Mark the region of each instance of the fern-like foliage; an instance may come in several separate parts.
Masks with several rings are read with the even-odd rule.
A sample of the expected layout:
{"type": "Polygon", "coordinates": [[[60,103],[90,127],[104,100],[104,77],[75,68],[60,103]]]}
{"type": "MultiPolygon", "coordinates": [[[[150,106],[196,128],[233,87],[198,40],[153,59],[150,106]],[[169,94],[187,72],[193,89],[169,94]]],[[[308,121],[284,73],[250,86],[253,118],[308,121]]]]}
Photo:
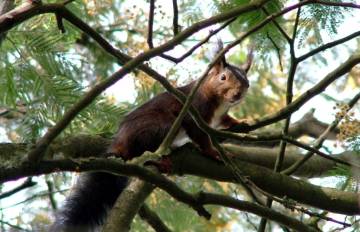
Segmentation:
{"type": "MultiPolygon", "coordinates": [[[[330,36],[337,34],[337,30],[345,18],[352,10],[351,8],[344,8],[338,7],[328,6],[317,4],[311,4],[301,9],[301,16],[299,37],[299,41],[298,46],[302,46],[305,40],[311,33],[315,40],[314,42],[318,44],[322,43],[323,41],[321,32],[326,32],[330,36]]],[[[334,2],[345,2],[340,0],[331,0],[334,2]]],[[[355,2],[353,1],[345,1],[347,2],[355,2]]]]}
{"type": "MultiPolygon", "coordinates": [[[[15,126],[19,135],[26,141],[30,141],[34,140],[44,133],[44,129],[55,124],[71,106],[85,94],[88,88],[89,80],[95,79],[93,75],[88,75],[82,70],[83,64],[81,55],[77,54],[68,44],[67,40],[57,31],[41,31],[37,30],[24,33],[19,31],[9,32],[7,39],[3,44],[3,47],[6,52],[1,54],[2,58],[0,63],[4,71],[0,73],[0,103],[2,107],[17,109],[20,105],[25,107],[25,111],[26,117],[21,117],[15,126]]],[[[75,130],[78,132],[91,132],[102,133],[105,131],[113,131],[122,115],[126,113],[128,108],[123,106],[121,108],[116,106],[104,97],[100,97],[86,109],[79,114],[68,129],[64,131],[64,134],[70,133],[75,130]]]]}

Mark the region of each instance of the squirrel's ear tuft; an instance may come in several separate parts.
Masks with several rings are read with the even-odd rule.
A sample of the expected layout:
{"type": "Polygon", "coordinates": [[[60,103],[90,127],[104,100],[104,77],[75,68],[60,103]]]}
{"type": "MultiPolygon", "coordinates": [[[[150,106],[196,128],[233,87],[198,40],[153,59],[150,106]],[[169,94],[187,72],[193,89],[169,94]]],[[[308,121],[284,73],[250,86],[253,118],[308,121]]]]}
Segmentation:
{"type": "Polygon", "coordinates": [[[224,66],[223,59],[222,59],[214,65],[209,72],[209,74],[214,75],[216,75],[220,73],[224,68],[224,66]]]}
{"type": "Polygon", "coordinates": [[[250,47],[250,50],[247,56],[247,61],[243,64],[242,64],[240,68],[246,72],[246,74],[249,70],[251,66],[253,59],[254,48],[252,47],[250,47]]]}
{"type": "MultiPolygon", "coordinates": [[[[219,74],[223,70],[226,65],[226,62],[224,54],[220,59],[212,68],[209,73],[213,75],[215,75],[219,74]]],[[[213,59],[215,58],[218,53],[222,51],[223,47],[223,43],[220,38],[217,38],[217,42],[215,47],[212,49],[212,53],[211,57],[208,58],[213,59]]]]}
{"type": "MultiPolygon", "coordinates": [[[[222,41],[218,36],[217,38],[217,50],[216,54],[220,53],[223,50],[224,46],[222,41]]],[[[226,59],[224,54],[220,59],[221,60],[217,63],[220,63],[222,66],[223,69],[226,65],[226,59]]]]}

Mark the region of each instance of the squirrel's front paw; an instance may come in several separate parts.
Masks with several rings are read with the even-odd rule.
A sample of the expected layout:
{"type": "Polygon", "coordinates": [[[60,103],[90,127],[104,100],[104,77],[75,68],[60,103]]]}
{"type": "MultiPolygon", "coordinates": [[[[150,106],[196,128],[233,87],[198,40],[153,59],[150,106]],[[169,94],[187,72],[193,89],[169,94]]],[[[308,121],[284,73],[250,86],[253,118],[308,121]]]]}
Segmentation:
{"type": "Polygon", "coordinates": [[[158,161],[150,160],[145,162],[144,165],[144,166],[148,166],[150,165],[154,166],[162,173],[167,173],[167,174],[171,173],[172,169],[172,162],[169,156],[162,156],[158,161]]]}

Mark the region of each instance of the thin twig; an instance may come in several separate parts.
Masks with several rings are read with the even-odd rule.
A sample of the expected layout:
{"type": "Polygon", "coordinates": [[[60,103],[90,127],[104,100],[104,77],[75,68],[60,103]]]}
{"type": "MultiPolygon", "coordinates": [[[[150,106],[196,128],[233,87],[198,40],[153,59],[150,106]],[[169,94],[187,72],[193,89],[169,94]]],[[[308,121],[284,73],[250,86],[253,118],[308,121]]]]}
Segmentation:
{"type": "Polygon", "coordinates": [[[154,211],[149,208],[147,204],[143,204],[138,213],[140,217],[144,220],[157,232],[171,232],[171,231],[165,224],[161,219],[154,211]]]}
{"type": "Polygon", "coordinates": [[[271,42],[275,48],[275,50],[276,50],[279,62],[280,70],[283,71],[282,59],[281,58],[280,47],[278,46],[277,45],[270,35],[268,34],[270,33],[267,33],[267,37],[271,42]]]}
{"type": "Polygon", "coordinates": [[[355,32],[347,36],[342,38],[328,43],[318,47],[319,48],[314,49],[307,53],[299,57],[298,58],[299,62],[301,62],[306,59],[320,52],[322,52],[328,49],[338,45],[350,40],[358,36],[360,36],[360,31],[355,32]]]}
{"type": "Polygon", "coordinates": [[[19,231],[30,232],[32,232],[32,230],[29,230],[24,228],[17,225],[12,224],[7,222],[3,220],[0,220],[0,223],[4,224],[19,231]]]}
{"type": "Polygon", "coordinates": [[[177,0],[172,0],[173,10],[173,31],[175,37],[179,32],[178,15],[178,9],[177,0]]]}
{"type": "MultiPolygon", "coordinates": [[[[339,122],[341,121],[342,117],[341,118],[335,119],[328,127],[320,136],[317,140],[313,146],[315,149],[319,149],[322,145],[325,140],[326,140],[328,133],[335,129],[339,122]]],[[[283,174],[290,175],[297,171],[303,164],[313,156],[314,152],[310,151],[300,160],[299,160],[291,166],[282,172],[283,174]]],[[[352,100],[348,103],[350,109],[346,110],[348,112],[356,103],[360,98],[360,91],[358,94],[354,96],[352,100]]]]}
{"type": "Polygon", "coordinates": [[[285,136],[283,136],[282,139],[287,142],[304,149],[308,151],[316,154],[326,159],[331,160],[338,163],[348,166],[353,167],[360,168],[360,165],[350,162],[344,160],[328,155],[323,152],[319,151],[319,150],[301,142],[295,140],[289,137],[285,136]]]}
{"type": "Polygon", "coordinates": [[[162,54],[162,58],[168,59],[169,60],[177,64],[178,63],[182,62],[185,58],[189,57],[195,50],[204,44],[209,41],[210,38],[226,27],[234,21],[236,20],[236,17],[234,17],[226,22],[215,30],[211,30],[207,36],[203,39],[199,41],[199,42],[186,52],[184,54],[177,58],[175,57],[167,56],[166,54],[162,54]],[[166,56],[168,57],[165,57],[166,56]]]}
{"type": "MultiPolygon", "coordinates": [[[[251,187],[255,187],[255,184],[253,183],[247,178],[245,176],[242,172],[240,168],[226,155],[226,153],[223,148],[214,137],[215,136],[210,136],[212,144],[213,144],[215,148],[219,153],[221,158],[226,166],[227,166],[231,169],[234,174],[235,177],[244,188],[245,190],[248,194],[254,201],[260,205],[263,205],[263,203],[256,195],[251,187]]],[[[257,186],[256,189],[258,189],[257,186]]]]}
{"type": "Polygon", "coordinates": [[[48,197],[49,199],[53,210],[57,210],[57,203],[54,197],[54,188],[53,184],[50,180],[46,180],[46,184],[48,188],[48,197]]]}
{"type": "MultiPolygon", "coordinates": [[[[276,20],[275,18],[273,21],[272,19],[273,24],[277,27],[281,34],[282,34],[289,44],[292,42],[292,38],[289,37],[289,36],[279,24],[276,20]]],[[[262,6],[261,8],[265,13],[267,16],[271,15],[265,7],[266,6],[262,6]]]]}
{"type": "Polygon", "coordinates": [[[62,19],[61,15],[57,14],[55,14],[56,18],[57,25],[59,30],[63,33],[64,33],[66,32],[62,19]]]}
{"type": "Polygon", "coordinates": [[[16,193],[30,187],[32,187],[38,183],[36,182],[34,182],[31,177],[29,177],[21,184],[13,189],[6,192],[1,193],[0,195],[0,199],[2,199],[11,196],[16,193]]]}
{"type": "MultiPolygon", "coordinates": [[[[26,198],[26,199],[16,203],[9,206],[4,207],[1,209],[6,209],[14,207],[18,205],[23,204],[26,202],[32,201],[36,199],[36,198],[40,198],[43,197],[48,196],[49,192],[48,191],[44,191],[33,195],[30,197],[26,198]]],[[[62,189],[64,190],[59,190],[52,192],[51,193],[51,194],[58,193],[62,193],[70,190],[68,189],[62,189]]]]}
{"type": "Polygon", "coordinates": [[[295,210],[302,212],[310,216],[319,218],[320,219],[327,221],[330,221],[341,225],[345,227],[350,227],[351,225],[351,224],[337,220],[333,218],[323,215],[319,213],[312,212],[303,207],[296,207],[295,210]]]}
{"type": "Polygon", "coordinates": [[[155,0],[150,0],[149,18],[148,23],[148,31],[147,42],[150,49],[152,49],[154,47],[153,44],[153,28],[154,18],[155,4],[155,0]]]}
{"type": "Polygon", "coordinates": [[[309,100],[323,91],[334,81],[351,70],[356,64],[360,63],[360,54],[354,54],[346,61],[339,66],[339,67],[335,69],[326,76],[317,84],[311,88],[306,91],[290,104],[280,110],[276,113],[269,115],[255,121],[255,123],[249,124],[246,129],[249,130],[254,130],[271,124],[278,121],[285,119],[289,115],[290,115],[297,110],[309,100]]]}
{"type": "Polygon", "coordinates": [[[298,231],[317,231],[310,227],[295,219],[289,220],[291,217],[286,216],[277,212],[266,207],[254,204],[249,202],[243,201],[226,196],[216,194],[206,193],[202,193],[199,197],[200,201],[204,204],[208,204],[219,205],[228,207],[242,211],[253,213],[259,216],[265,217],[271,220],[273,220],[285,226],[289,227],[298,231]],[[279,221],[282,217],[281,222],[279,221]]]}

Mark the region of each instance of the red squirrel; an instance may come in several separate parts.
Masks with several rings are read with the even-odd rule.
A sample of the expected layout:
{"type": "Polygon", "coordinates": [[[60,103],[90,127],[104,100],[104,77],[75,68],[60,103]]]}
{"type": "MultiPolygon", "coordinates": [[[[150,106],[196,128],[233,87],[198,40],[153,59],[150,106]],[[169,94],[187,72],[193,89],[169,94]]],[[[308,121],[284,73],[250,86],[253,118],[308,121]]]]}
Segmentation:
{"type": "MultiPolygon", "coordinates": [[[[78,232],[93,231],[97,227],[103,224],[108,210],[112,208],[117,198],[126,186],[128,177],[114,175],[103,172],[90,172],[82,174],[66,200],[64,205],[56,215],[56,219],[49,231],[54,232],[78,232]]],[[[161,143],[182,108],[182,104],[169,93],[166,92],[158,95],[127,115],[121,123],[118,131],[108,151],[126,160],[139,156],[146,151],[155,151],[161,143]]],[[[243,97],[249,86],[246,74],[250,67],[252,55],[242,69],[226,63],[224,58],[213,67],[197,92],[192,104],[199,112],[202,117],[212,128],[225,129],[238,124],[237,120],[230,117],[227,113],[230,107],[239,102],[243,97]]],[[[203,154],[218,160],[218,152],[213,148],[209,136],[200,129],[188,114],[184,119],[172,146],[177,147],[190,140],[199,146],[203,154]]],[[[195,83],[195,81],[177,89],[188,95],[195,83]]]]}
{"type": "MultiPolygon", "coordinates": [[[[109,149],[109,153],[121,156],[125,161],[141,155],[145,151],[149,151],[154,152],[162,142],[182,108],[182,104],[170,93],[166,92],[158,95],[130,113],[125,118],[122,122],[112,144],[109,149]]],[[[238,103],[243,97],[247,91],[249,84],[246,74],[250,66],[249,62],[244,69],[228,64],[222,59],[210,70],[207,77],[198,90],[192,104],[199,112],[202,117],[212,128],[221,129],[226,129],[236,125],[240,122],[227,114],[230,107],[238,103]]],[[[184,119],[172,146],[176,147],[180,146],[189,141],[191,141],[198,145],[202,153],[215,159],[219,159],[218,153],[211,144],[209,136],[200,129],[189,114],[184,119]]],[[[193,81],[187,85],[177,88],[187,96],[197,81],[193,81]]]]}

